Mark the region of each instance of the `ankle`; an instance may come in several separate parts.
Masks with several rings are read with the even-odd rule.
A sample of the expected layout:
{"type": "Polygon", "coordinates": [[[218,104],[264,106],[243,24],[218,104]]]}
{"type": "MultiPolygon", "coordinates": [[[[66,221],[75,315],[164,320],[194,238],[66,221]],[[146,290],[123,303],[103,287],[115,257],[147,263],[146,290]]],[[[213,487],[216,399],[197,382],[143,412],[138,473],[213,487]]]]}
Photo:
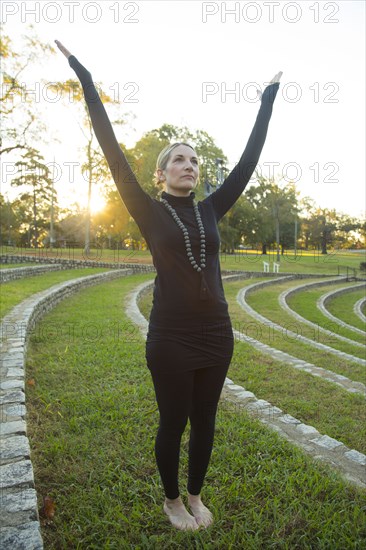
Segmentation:
{"type": "Polygon", "coordinates": [[[165,497],[165,502],[168,504],[178,504],[182,502],[181,498],[179,495],[177,498],[173,499],[171,499],[167,497],[165,497]]]}

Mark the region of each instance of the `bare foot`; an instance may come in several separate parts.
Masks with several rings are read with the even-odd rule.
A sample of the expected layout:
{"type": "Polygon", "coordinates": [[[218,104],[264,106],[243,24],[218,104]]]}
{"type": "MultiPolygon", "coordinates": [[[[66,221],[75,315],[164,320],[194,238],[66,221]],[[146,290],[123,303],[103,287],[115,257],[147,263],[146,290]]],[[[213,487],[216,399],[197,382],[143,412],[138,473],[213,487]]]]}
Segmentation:
{"type": "Polygon", "coordinates": [[[213,516],[209,509],[202,503],[200,495],[192,495],[188,494],[188,503],[198,525],[205,527],[207,527],[213,523],[213,516]]]}
{"type": "Polygon", "coordinates": [[[171,500],[166,498],[164,504],[163,508],[173,526],[181,530],[196,530],[200,528],[193,516],[189,514],[184,505],[180,497],[176,499],[171,500]]]}

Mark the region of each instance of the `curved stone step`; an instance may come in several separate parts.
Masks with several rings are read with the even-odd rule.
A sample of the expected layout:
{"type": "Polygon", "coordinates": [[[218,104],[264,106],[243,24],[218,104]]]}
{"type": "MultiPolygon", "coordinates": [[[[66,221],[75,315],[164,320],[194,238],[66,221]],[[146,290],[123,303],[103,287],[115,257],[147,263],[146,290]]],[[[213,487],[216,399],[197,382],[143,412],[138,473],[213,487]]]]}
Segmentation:
{"type": "Polygon", "coordinates": [[[290,307],[287,301],[289,297],[299,292],[301,292],[313,286],[315,286],[314,283],[307,283],[298,286],[294,288],[288,289],[284,291],[280,294],[278,298],[279,304],[284,311],[300,322],[306,324],[311,327],[318,331],[323,333],[333,338],[336,338],[346,343],[350,344],[366,349],[366,345],[331,331],[322,327],[318,324],[312,322],[299,314],[290,307]]]}
{"type": "Polygon", "coordinates": [[[244,387],[235,384],[227,377],[223,390],[222,397],[232,402],[237,406],[239,411],[243,409],[267,426],[317,460],[327,463],[339,471],[344,478],[359,487],[366,488],[365,468],[366,464],[366,455],[348,447],[341,442],[326,435],[322,435],[317,429],[310,425],[305,424],[265,400],[259,399],[251,392],[246,391],[244,387]]]}
{"type": "Polygon", "coordinates": [[[3,269],[0,270],[0,280],[1,284],[22,278],[31,277],[48,272],[64,270],[70,268],[59,265],[53,264],[47,265],[48,264],[44,265],[33,266],[3,269]]]}
{"type": "Polygon", "coordinates": [[[364,283],[359,283],[351,286],[344,287],[335,291],[330,291],[323,295],[318,299],[316,304],[318,308],[323,314],[334,322],[348,329],[363,335],[365,336],[366,332],[345,322],[331,314],[326,307],[326,302],[333,298],[337,295],[349,292],[360,287],[364,286],[364,283]]]}
{"type": "MultiPolygon", "coordinates": [[[[276,331],[283,332],[284,328],[280,325],[271,321],[267,318],[255,311],[246,301],[246,297],[248,293],[263,286],[263,283],[254,283],[254,284],[240,290],[237,296],[237,301],[239,304],[247,313],[260,322],[276,331]]],[[[366,365],[366,360],[354,356],[338,350],[324,344],[315,341],[286,329],[286,335],[319,349],[329,352],[342,358],[362,365],[366,365]]]]}
{"type": "Polygon", "coordinates": [[[239,331],[233,330],[234,334],[240,341],[244,341],[252,346],[259,351],[268,355],[273,358],[273,359],[287,364],[298,370],[302,370],[314,376],[322,378],[341,387],[350,393],[357,393],[366,396],[366,385],[360,382],[355,382],[344,376],[323,368],[298,358],[290,354],[272,347],[262,342],[239,331]]]}
{"type": "Polygon", "coordinates": [[[364,322],[366,323],[366,316],[363,314],[362,309],[363,306],[366,302],[366,297],[365,297],[363,298],[362,298],[355,303],[353,310],[356,315],[364,322]]]}

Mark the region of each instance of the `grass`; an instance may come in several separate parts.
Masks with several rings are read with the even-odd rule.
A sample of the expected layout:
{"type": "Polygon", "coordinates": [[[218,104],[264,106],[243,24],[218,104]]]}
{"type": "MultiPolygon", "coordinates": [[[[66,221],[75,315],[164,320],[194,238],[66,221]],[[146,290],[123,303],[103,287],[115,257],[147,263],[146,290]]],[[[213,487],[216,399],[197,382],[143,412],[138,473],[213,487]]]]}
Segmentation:
{"type": "Polygon", "coordinates": [[[331,300],[327,301],[327,308],[330,313],[347,323],[366,332],[366,327],[364,322],[353,312],[353,307],[356,302],[361,298],[365,297],[365,289],[359,289],[352,292],[332,298],[331,300]]]}
{"type": "Polygon", "coordinates": [[[246,390],[253,392],[257,398],[266,400],[304,423],[314,426],[320,433],[328,435],[361,452],[366,453],[366,415],[365,398],[361,395],[352,394],[326,380],[316,378],[303,371],[299,371],[286,364],[274,360],[270,357],[253,350],[249,345],[239,341],[235,347],[230,369],[232,379],[238,384],[244,386],[246,390]]]}
{"type": "MultiPolygon", "coordinates": [[[[316,342],[324,344],[338,350],[363,359],[365,358],[365,349],[355,346],[351,343],[345,342],[327,333],[320,332],[306,324],[293,318],[292,316],[282,309],[278,301],[278,295],[286,289],[291,288],[298,285],[298,281],[285,281],[281,283],[275,283],[267,287],[252,291],[247,297],[247,302],[254,310],[262,315],[266,318],[278,324],[285,330],[287,329],[316,342]]],[[[325,287],[325,293],[328,287],[325,287]]],[[[309,298],[309,303],[312,303],[309,298]]]]}
{"type": "Polygon", "coordinates": [[[108,271],[108,269],[96,268],[83,268],[81,269],[75,269],[55,271],[17,280],[7,282],[3,284],[0,299],[0,318],[2,318],[17,304],[33,294],[44,290],[51,286],[64,281],[74,279],[80,277],[108,271]]]}
{"type": "MultiPolygon", "coordinates": [[[[299,251],[298,255],[294,255],[293,251],[289,251],[286,255],[282,256],[280,260],[280,271],[283,272],[309,274],[327,274],[331,275],[346,274],[346,266],[358,270],[361,261],[365,260],[365,253],[361,251],[358,253],[347,253],[339,251],[332,251],[327,255],[323,256],[316,251],[311,252],[299,251]]],[[[276,254],[271,253],[263,257],[260,253],[238,252],[233,255],[220,254],[220,261],[222,269],[238,269],[238,270],[263,272],[263,261],[270,262],[270,271],[273,272],[273,264],[276,260],[276,254]]]]}
{"type": "Polygon", "coordinates": [[[25,262],[23,263],[7,263],[1,264],[0,262],[0,269],[9,269],[23,267],[31,267],[35,265],[41,265],[39,264],[29,262],[25,262]]]}
{"type": "MultiPolygon", "coordinates": [[[[366,344],[366,334],[362,335],[339,325],[322,314],[316,305],[317,300],[328,291],[344,287],[344,282],[343,285],[331,285],[312,290],[308,289],[297,293],[289,297],[288,302],[289,306],[295,311],[307,319],[326,329],[361,343],[366,344]]],[[[351,292],[341,296],[343,299],[339,304],[337,298],[337,304],[334,305],[332,314],[345,321],[344,316],[352,312],[354,317],[358,318],[352,311],[353,305],[365,292],[360,290],[355,293],[351,292]]],[[[327,303],[327,309],[330,310],[329,303],[333,303],[333,300],[327,303]]],[[[361,326],[363,321],[359,320],[361,326]]]]}
{"type": "MultiPolygon", "coordinates": [[[[154,438],[159,420],[151,379],[145,362],[143,338],[124,315],[123,304],[126,293],[140,283],[151,278],[151,274],[128,277],[86,289],[62,302],[42,320],[41,325],[63,326],[72,321],[75,329],[72,334],[61,331],[57,338],[51,339],[42,336],[42,330],[31,338],[27,363],[27,378],[32,380],[32,385],[27,385],[28,425],[38,498],[50,495],[57,505],[54,520],[42,519],[42,532],[46,549],[96,549],[232,549],[236,548],[329,549],[362,548],[366,540],[365,492],[349,486],[328,466],[315,463],[300,451],[242,411],[238,414],[222,403],[219,407],[215,445],[203,495],[216,517],[212,528],[192,533],[173,530],[162,512],[163,494],[153,455],[154,438]],[[83,330],[92,323],[95,329],[93,333],[83,330]]],[[[187,464],[188,433],[183,435],[180,480],[183,489],[187,464]]]]}
{"type": "MultiPolygon", "coordinates": [[[[229,375],[233,380],[255,394],[257,398],[264,399],[307,424],[314,425],[320,432],[342,441],[345,445],[366,453],[366,413],[365,400],[362,395],[351,394],[331,382],[318,378],[273,359],[269,356],[258,351],[248,344],[236,339],[229,375]]],[[[139,302],[139,307],[144,316],[148,319],[152,297],[151,293],[147,293],[139,302]]]]}

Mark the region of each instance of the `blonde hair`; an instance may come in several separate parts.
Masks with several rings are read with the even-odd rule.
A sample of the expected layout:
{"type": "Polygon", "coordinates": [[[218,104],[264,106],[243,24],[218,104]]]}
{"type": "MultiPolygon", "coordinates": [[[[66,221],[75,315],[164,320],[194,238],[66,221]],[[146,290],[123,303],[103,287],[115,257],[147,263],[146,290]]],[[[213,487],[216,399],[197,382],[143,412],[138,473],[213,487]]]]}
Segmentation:
{"type": "Polygon", "coordinates": [[[165,170],[169,160],[172,151],[177,147],[181,145],[189,146],[193,151],[194,149],[190,144],[183,142],[175,142],[175,143],[167,145],[159,154],[157,159],[155,172],[154,176],[154,180],[156,185],[161,185],[162,183],[159,178],[157,171],[159,170],[165,170]]]}

